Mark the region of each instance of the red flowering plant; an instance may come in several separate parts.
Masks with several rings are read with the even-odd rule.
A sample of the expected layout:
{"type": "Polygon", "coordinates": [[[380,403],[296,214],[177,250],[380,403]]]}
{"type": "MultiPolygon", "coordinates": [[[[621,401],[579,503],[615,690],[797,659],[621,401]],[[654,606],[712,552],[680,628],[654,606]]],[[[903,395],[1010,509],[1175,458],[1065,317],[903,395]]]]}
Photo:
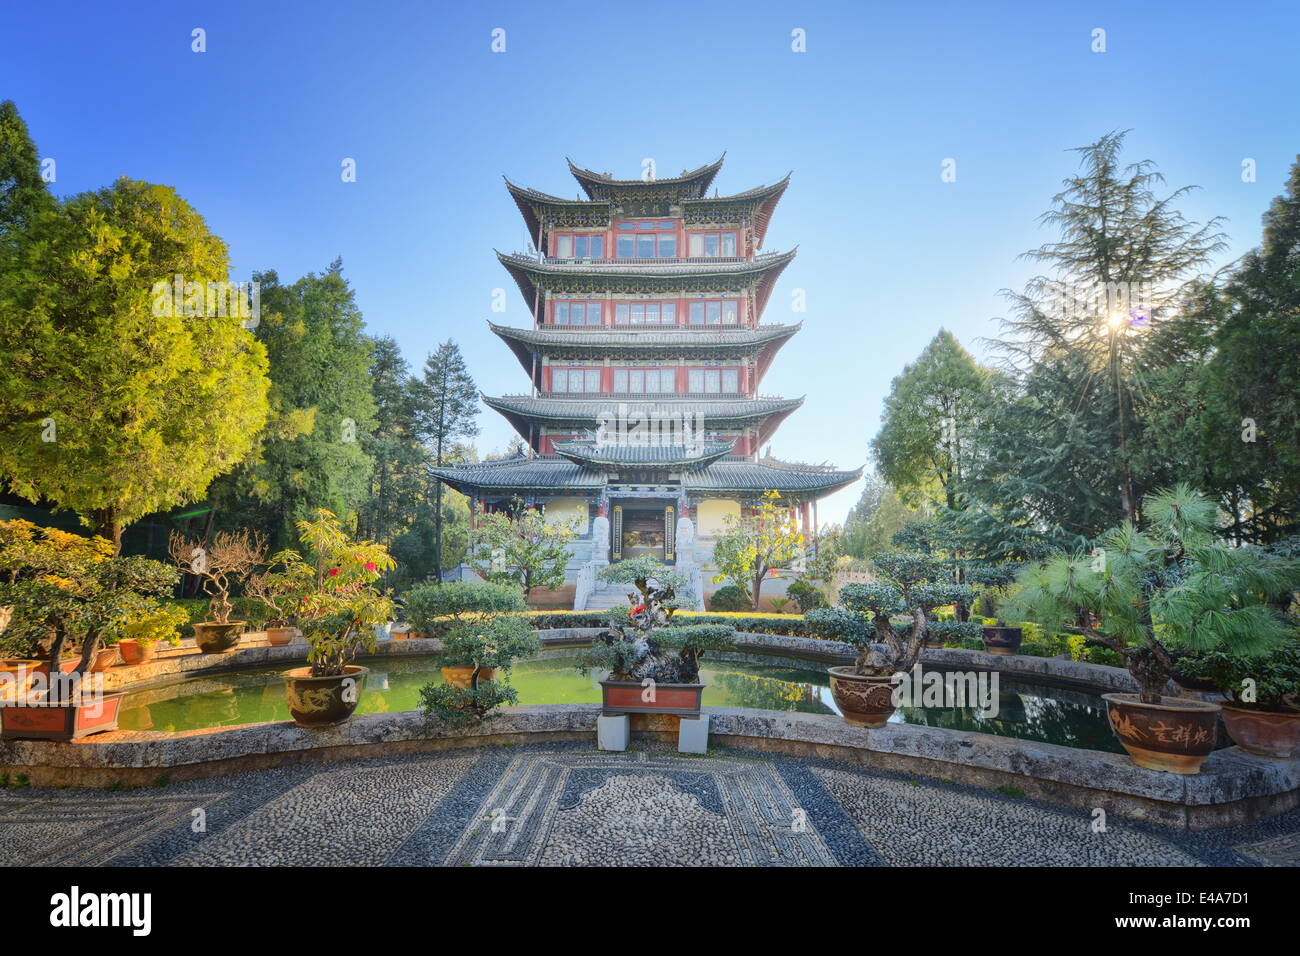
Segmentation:
{"type": "Polygon", "coordinates": [[[368,541],[354,541],[332,512],[318,508],[315,520],[296,522],[304,551],[288,549],[273,555],[270,569],[259,579],[258,588],[264,601],[270,600],[297,621],[309,645],[308,661],[314,677],[344,675],[346,667],[361,650],[375,651],[374,625],[391,621],[395,603],[375,585],[381,574],[397,566],[383,545],[368,541]]]}

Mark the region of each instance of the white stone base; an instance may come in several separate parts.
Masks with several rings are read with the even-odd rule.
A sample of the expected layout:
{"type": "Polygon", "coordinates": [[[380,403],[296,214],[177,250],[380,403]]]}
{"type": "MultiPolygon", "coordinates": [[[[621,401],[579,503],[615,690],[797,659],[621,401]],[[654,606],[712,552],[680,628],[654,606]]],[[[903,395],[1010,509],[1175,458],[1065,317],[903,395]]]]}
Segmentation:
{"type": "Polygon", "coordinates": [[[703,715],[697,719],[680,718],[678,750],[683,753],[706,754],[708,750],[709,716],[703,715]]]}
{"type": "Polygon", "coordinates": [[[602,716],[597,717],[597,727],[598,749],[606,751],[623,751],[627,750],[630,734],[630,723],[628,715],[614,716],[602,716]]]}

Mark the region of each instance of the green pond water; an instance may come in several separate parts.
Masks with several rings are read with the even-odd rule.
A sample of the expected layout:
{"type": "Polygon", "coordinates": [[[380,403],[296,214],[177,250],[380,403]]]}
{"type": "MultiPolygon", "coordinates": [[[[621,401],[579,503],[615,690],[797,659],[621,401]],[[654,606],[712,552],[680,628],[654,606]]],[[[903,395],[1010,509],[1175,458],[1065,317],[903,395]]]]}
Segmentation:
{"type": "MultiPolygon", "coordinates": [[[[976,731],[1087,749],[1122,752],[1109,727],[1101,699],[1091,694],[1001,679],[996,716],[985,716],[973,707],[899,708],[892,721],[952,729],[976,731]]],[[[122,703],[121,729],[177,731],[290,719],[281,678],[284,667],[195,678],[129,693],[122,703]]],[[[836,714],[824,667],[801,669],[757,663],[706,661],[701,669],[705,705],[836,714]]],[[[362,661],[370,670],[356,713],[392,712],[418,709],[418,688],[441,679],[437,657],[362,661]]],[[[601,691],[595,675],[584,677],[575,670],[572,657],[554,657],[517,663],[510,682],[518,689],[521,704],[600,703],[601,691]]]]}

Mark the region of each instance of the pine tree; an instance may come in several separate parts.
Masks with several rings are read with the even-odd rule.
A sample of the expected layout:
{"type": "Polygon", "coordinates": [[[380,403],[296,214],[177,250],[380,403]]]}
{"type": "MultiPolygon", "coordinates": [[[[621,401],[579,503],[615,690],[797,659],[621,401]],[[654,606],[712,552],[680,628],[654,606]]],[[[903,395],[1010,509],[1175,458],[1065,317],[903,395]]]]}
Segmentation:
{"type": "Polygon", "coordinates": [[[13,235],[22,230],[37,213],[53,208],[54,201],[41,174],[39,155],[26,126],[12,100],[0,101],[0,236],[13,235]]]}
{"type": "MultiPolygon", "coordinates": [[[[432,352],[426,361],[418,394],[419,398],[418,417],[421,437],[431,452],[434,464],[439,467],[446,463],[448,454],[457,440],[476,436],[479,431],[476,421],[478,409],[478,396],[475,384],[469,373],[458,345],[449,339],[432,352]]],[[[435,478],[435,573],[438,580],[442,580],[443,483],[435,478]]]]}

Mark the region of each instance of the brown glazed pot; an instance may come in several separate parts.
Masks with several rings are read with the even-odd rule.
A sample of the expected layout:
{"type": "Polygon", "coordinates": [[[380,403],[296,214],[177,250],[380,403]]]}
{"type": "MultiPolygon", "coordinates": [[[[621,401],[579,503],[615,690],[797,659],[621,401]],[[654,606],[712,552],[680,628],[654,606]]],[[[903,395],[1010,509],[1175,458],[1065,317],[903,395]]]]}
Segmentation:
{"type": "Polygon", "coordinates": [[[987,652],[997,655],[1013,655],[1017,654],[1021,644],[1023,635],[1022,628],[1018,627],[996,626],[984,626],[982,630],[982,639],[987,652]]]}
{"type": "Polygon", "coordinates": [[[290,644],[296,635],[296,628],[285,626],[276,627],[268,626],[265,631],[266,636],[268,643],[272,646],[286,646],[290,644]]]}
{"type": "MultiPolygon", "coordinates": [[[[441,667],[441,674],[444,684],[466,689],[470,689],[474,667],[441,667]]],[[[482,668],[479,672],[479,683],[496,680],[497,668],[482,668]]]]}
{"type": "Polygon", "coordinates": [[[295,722],[304,727],[321,727],[339,724],[349,718],[358,705],[368,668],[357,665],[347,665],[344,675],[325,677],[311,677],[311,667],[295,668],[283,674],[288,707],[295,722]],[[350,701],[344,697],[350,682],[354,682],[355,691],[350,701]]]}
{"type": "Polygon", "coordinates": [[[1220,708],[1219,704],[1182,698],[1162,697],[1159,704],[1142,703],[1136,694],[1110,693],[1101,696],[1107,703],[1108,717],[1113,731],[1136,765],[1144,768],[1180,774],[1194,774],[1214,748],[1217,738],[1217,725],[1220,708]]]}
{"type": "Polygon", "coordinates": [[[1221,709],[1227,731],[1232,740],[1243,749],[1258,755],[1285,759],[1300,755],[1300,712],[1285,712],[1248,710],[1224,704],[1221,709]]]}
{"type": "Polygon", "coordinates": [[[843,719],[851,725],[872,728],[884,727],[895,709],[892,697],[894,688],[889,677],[865,676],[855,674],[851,665],[828,668],[830,686],[834,701],[841,711],[843,719]]]}
{"type": "Polygon", "coordinates": [[[123,661],[126,665],[136,665],[145,663],[156,658],[157,652],[156,641],[142,642],[132,639],[124,639],[117,645],[123,661]]]}
{"type": "Polygon", "coordinates": [[[223,653],[239,645],[246,622],[238,621],[229,623],[201,622],[193,624],[197,647],[204,653],[223,653]]]}

